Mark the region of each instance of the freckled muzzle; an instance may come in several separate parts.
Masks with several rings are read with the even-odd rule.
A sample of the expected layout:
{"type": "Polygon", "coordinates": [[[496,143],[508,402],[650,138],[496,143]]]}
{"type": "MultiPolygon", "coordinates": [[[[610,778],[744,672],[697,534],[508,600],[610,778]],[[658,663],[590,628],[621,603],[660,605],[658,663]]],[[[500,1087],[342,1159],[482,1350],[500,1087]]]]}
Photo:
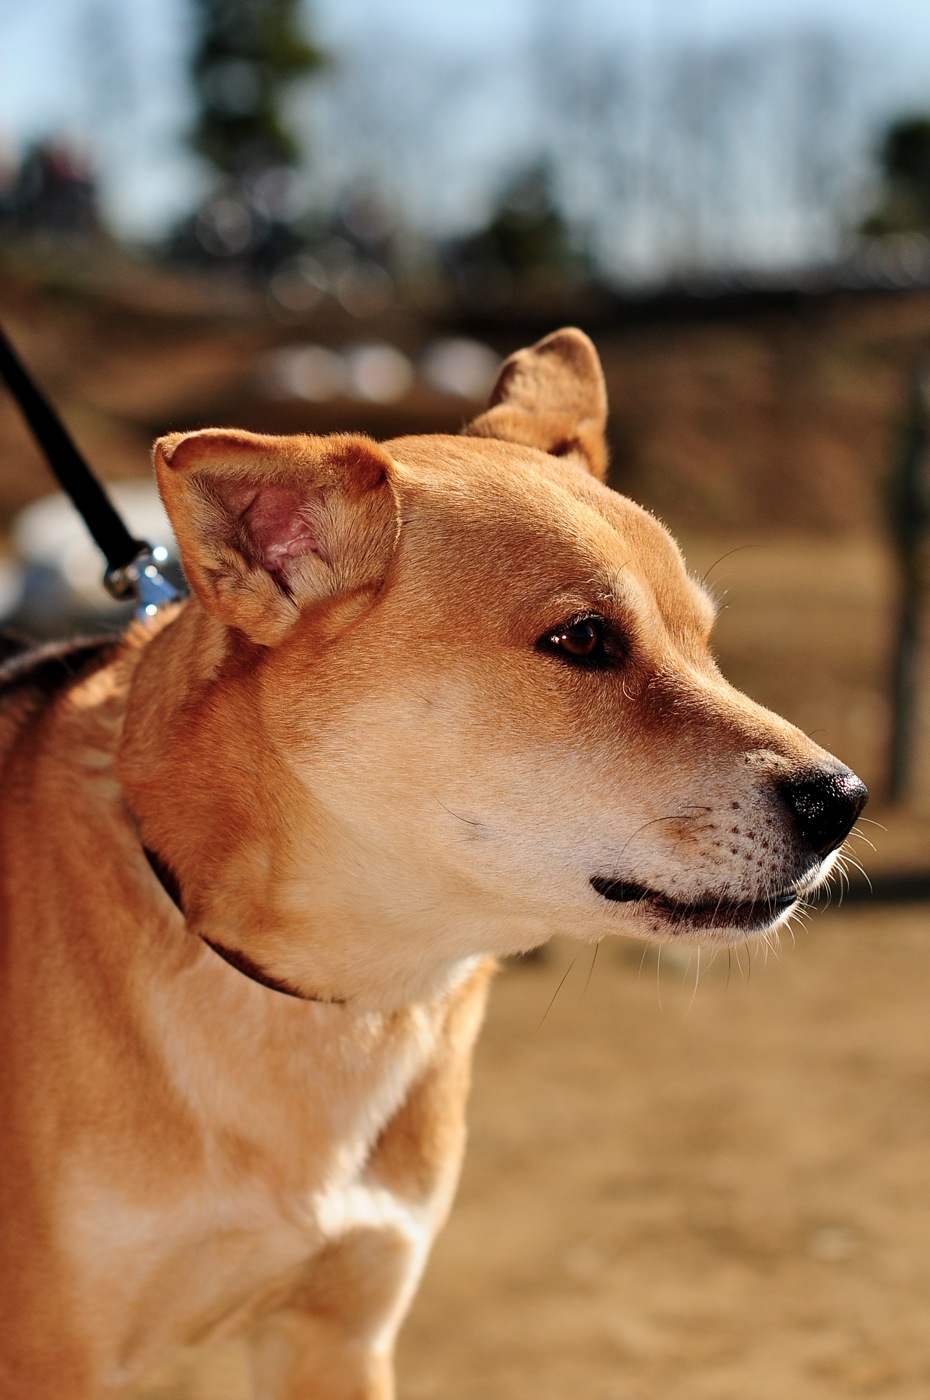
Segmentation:
{"type": "MultiPolygon", "coordinates": [[[[661,891],[632,882],[598,874],[590,879],[591,886],[606,900],[617,903],[645,906],[672,929],[726,927],[752,934],[773,926],[798,902],[800,889],[797,883],[755,899],[738,901],[708,892],[691,901],[676,900],[661,891]]],[[[797,837],[809,858],[808,869],[837,849],[844,842],[868,799],[868,789],[850,769],[840,766],[818,769],[776,781],[777,794],[788,811],[797,837]]]]}

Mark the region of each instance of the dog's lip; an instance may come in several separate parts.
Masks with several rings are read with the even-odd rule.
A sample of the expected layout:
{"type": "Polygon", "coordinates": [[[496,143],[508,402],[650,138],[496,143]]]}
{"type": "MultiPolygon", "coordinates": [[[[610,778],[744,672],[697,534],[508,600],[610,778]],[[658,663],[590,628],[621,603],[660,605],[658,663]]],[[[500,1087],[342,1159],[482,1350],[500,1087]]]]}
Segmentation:
{"type": "Polygon", "coordinates": [[[590,881],[593,888],[606,899],[613,902],[647,904],[651,912],[658,912],[674,924],[686,923],[693,927],[718,927],[763,928],[796,904],[800,896],[796,885],[754,900],[739,901],[711,895],[690,901],[679,901],[661,892],[639,884],[610,877],[594,876],[590,881]]]}

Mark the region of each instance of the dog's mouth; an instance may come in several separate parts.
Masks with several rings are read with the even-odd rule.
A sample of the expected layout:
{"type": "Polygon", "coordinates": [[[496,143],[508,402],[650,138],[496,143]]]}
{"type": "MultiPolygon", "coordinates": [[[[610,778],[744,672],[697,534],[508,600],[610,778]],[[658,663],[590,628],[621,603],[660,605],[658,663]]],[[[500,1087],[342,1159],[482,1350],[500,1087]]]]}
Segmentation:
{"type": "Polygon", "coordinates": [[[646,912],[658,915],[675,930],[707,928],[725,928],[738,929],[744,933],[765,932],[776,924],[797,905],[800,896],[795,886],[759,899],[741,902],[721,897],[708,896],[694,901],[678,901],[663,893],[635,883],[595,875],[590,881],[593,888],[607,900],[618,903],[633,903],[644,908],[646,912]]]}

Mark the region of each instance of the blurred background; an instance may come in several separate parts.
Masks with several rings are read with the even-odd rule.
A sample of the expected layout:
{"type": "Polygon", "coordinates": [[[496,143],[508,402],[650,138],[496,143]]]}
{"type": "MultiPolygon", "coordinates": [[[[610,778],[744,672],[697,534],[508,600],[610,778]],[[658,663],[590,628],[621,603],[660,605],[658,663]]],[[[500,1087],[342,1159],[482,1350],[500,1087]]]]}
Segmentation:
{"type": "MultiPolygon", "coordinates": [[[[930,721],[926,601],[930,489],[930,9],[920,0],[574,0],[315,0],[0,0],[0,321],[139,533],[172,544],[147,478],[150,440],[162,431],[228,423],[265,431],[454,431],[481,407],[502,356],[569,321],[588,330],[601,351],[611,399],[612,483],[660,514],[723,600],[717,645],[727,675],[857,768],[875,794],[860,847],[875,893],[855,874],[847,908],[817,914],[814,938],[748,977],[749,956],[725,969],[605,948],[593,972],[566,947],[502,977],[479,1061],[473,1147],[457,1213],[439,1248],[401,1349],[402,1393],[410,1397],[555,1397],[771,1400],[930,1394],[926,1189],[930,1155],[925,997],[930,866],[930,721]]],[[[7,395],[0,392],[0,621],[41,637],[123,623],[100,586],[102,563],[52,481],[7,395]]],[[[245,1396],[242,1356],[233,1348],[153,1377],[149,1399],[245,1396]]]]}

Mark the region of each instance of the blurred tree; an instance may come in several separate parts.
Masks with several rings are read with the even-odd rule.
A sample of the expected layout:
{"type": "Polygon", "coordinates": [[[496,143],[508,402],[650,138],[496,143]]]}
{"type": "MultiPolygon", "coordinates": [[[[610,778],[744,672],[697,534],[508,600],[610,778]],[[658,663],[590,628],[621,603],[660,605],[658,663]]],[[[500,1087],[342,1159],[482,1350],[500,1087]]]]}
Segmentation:
{"type": "Polygon", "coordinates": [[[556,194],[555,182],[546,161],[538,161],[518,172],[502,189],[485,226],[476,233],[451,245],[447,253],[455,281],[465,295],[487,303],[505,303],[516,288],[542,288],[558,283],[583,283],[592,275],[588,258],[580,251],[556,194]]]}
{"type": "Polygon", "coordinates": [[[517,174],[504,189],[482,237],[490,255],[518,280],[537,273],[564,272],[576,261],[565,217],[556,197],[552,175],[546,164],[540,162],[517,174]]]}
{"type": "Polygon", "coordinates": [[[862,223],[861,232],[873,236],[911,232],[930,232],[930,116],[909,116],[895,121],[886,132],[880,149],[879,162],[883,183],[883,190],[877,207],[862,223]]]}
{"type": "Polygon", "coordinates": [[[192,68],[198,112],[190,136],[191,146],[222,174],[242,179],[267,169],[295,164],[300,146],[289,128],[282,109],[289,84],[318,70],[324,62],[323,54],[307,37],[303,29],[300,0],[191,0],[195,32],[192,68]]]}

